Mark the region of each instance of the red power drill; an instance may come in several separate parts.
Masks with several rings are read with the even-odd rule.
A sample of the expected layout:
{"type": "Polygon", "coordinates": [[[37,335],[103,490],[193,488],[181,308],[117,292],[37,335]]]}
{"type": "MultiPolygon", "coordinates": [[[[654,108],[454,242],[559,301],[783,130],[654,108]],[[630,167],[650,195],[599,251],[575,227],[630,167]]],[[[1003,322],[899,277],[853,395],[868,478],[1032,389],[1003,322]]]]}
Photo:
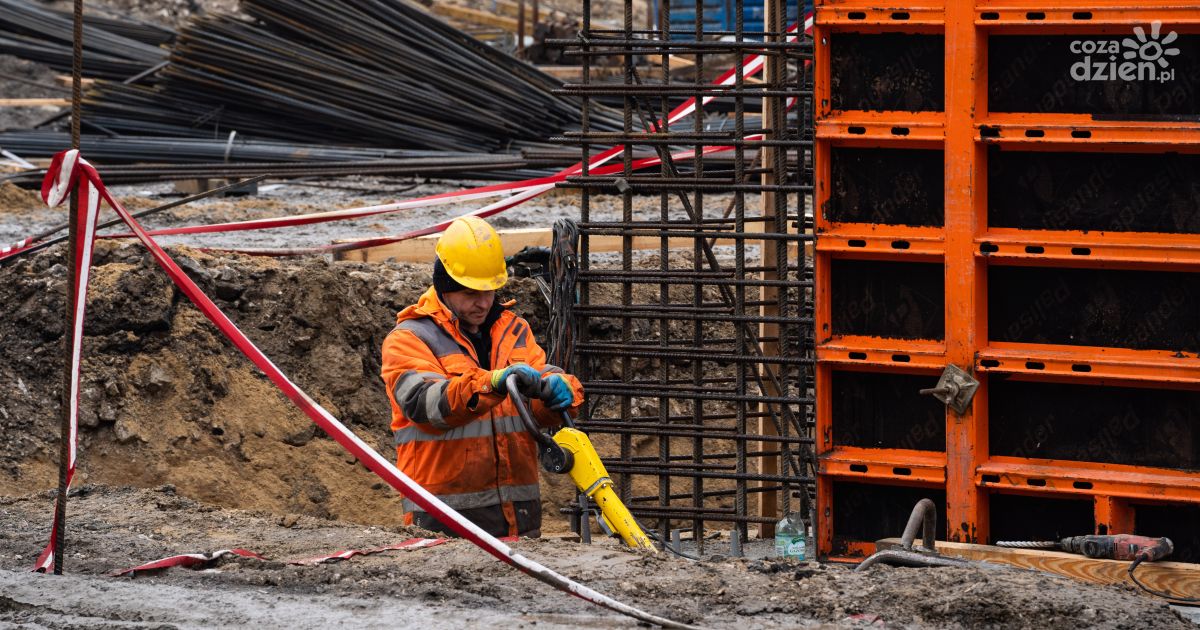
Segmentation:
{"type": "Polygon", "coordinates": [[[1080,554],[1090,558],[1122,560],[1156,561],[1173,553],[1173,542],[1167,538],[1155,538],[1126,534],[1118,535],[1089,535],[1064,538],[1058,544],[1063,551],[1080,554]]]}
{"type": "Polygon", "coordinates": [[[1155,538],[1126,534],[1117,535],[1091,535],[1068,537],[1058,541],[1000,541],[995,544],[1000,547],[1036,549],[1055,549],[1099,559],[1153,561],[1158,560],[1172,553],[1174,544],[1167,538],[1155,538]]]}
{"type": "Polygon", "coordinates": [[[1169,538],[1156,538],[1126,534],[1117,535],[1091,535],[1068,537],[1058,541],[1000,541],[995,544],[1000,547],[1035,549],[1059,549],[1066,552],[1080,554],[1090,558],[1132,561],[1128,569],[1130,579],[1138,586],[1152,594],[1178,602],[1191,603],[1200,602],[1200,598],[1182,597],[1147,587],[1134,576],[1134,569],[1143,562],[1159,560],[1171,554],[1175,547],[1169,538]]]}

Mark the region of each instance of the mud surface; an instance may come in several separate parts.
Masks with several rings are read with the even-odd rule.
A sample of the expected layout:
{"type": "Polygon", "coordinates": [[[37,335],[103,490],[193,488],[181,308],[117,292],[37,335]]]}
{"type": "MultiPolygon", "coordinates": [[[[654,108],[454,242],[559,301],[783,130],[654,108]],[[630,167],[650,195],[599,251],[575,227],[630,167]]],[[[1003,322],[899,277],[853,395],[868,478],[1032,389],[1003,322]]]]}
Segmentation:
{"type": "MultiPolygon", "coordinates": [[[[261,625],[267,627],[313,627],[345,622],[364,627],[460,627],[504,624],[519,627],[635,627],[635,623],[524,577],[463,540],[412,551],[395,551],[316,566],[291,566],[281,561],[354,548],[378,547],[425,534],[417,529],[390,527],[355,527],[319,519],[220,509],[182,497],[173,487],[139,490],[92,486],[82,488],[73,499],[67,577],[34,576],[24,572],[45,536],[52,501],[49,492],[1,501],[0,509],[0,620],[20,627],[94,625],[110,628],[157,626],[261,625]],[[183,551],[204,552],[233,547],[247,548],[271,558],[267,561],[240,558],[220,560],[209,570],[172,569],[131,579],[105,577],[111,572],[183,551]]],[[[1003,627],[1190,628],[1164,605],[1118,587],[1087,587],[1062,578],[1004,568],[932,569],[877,568],[860,575],[840,566],[710,556],[700,563],[667,556],[649,557],[626,552],[604,540],[589,546],[561,539],[518,540],[516,551],[609,595],[653,613],[708,627],[1003,627]]]]}

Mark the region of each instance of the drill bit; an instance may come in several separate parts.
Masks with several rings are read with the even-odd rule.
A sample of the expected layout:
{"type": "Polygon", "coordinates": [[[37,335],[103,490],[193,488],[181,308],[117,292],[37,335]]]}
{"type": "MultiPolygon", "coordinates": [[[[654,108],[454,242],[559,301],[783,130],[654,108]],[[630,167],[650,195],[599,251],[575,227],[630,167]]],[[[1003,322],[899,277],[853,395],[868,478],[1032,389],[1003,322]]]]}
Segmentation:
{"type": "Polygon", "coordinates": [[[1027,549],[1057,549],[1061,548],[1061,543],[1057,541],[999,541],[994,544],[999,547],[1027,549]]]}

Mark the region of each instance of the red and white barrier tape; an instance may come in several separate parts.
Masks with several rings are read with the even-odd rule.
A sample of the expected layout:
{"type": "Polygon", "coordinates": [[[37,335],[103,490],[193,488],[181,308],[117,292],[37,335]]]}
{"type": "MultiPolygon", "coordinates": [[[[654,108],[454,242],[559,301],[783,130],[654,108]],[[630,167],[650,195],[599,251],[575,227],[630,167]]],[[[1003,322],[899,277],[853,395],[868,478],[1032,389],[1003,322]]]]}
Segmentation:
{"type": "MultiPolygon", "coordinates": [[[[57,154],[46,176],[44,191],[48,188],[55,193],[45,197],[48,202],[60,202],[72,185],[79,183],[81,201],[92,193],[98,193],[129,227],[175,284],[217,328],[316,424],[374,473],[457,534],[471,541],[492,555],[540,581],[585,600],[646,622],[674,628],[691,628],[686,625],[648,613],[618,601],[574,581],[516,552],[442,502],[381,456],[289,379],[200,289],[147,233],[122,205],[107,190],[95,168],[78,156],[77,150],[57,154]]],[[[79,239],[85,249],[78,259],[76,274],[84,281],[90,262],[92,235],[79,239]]],[[[71,331],[74,347],[78,348],[82,337],[82,308],[78,307],[75,328],[71,331]]],[[[78,373],[76,368],[72,388],[77,391],[78,373]]],[[[53,555],[53,537],[51,545],[43,555],[53,555]]],[[[94,211],[94,201],[86,205],[94,211]]]]}
{"type": "Polygon", "coordinates": [[[133,575],[137,573],[162,569],[179,566],[186,567],[205,566],[218,559],[228,555],[260,559],[266,558],[254,552],[238,548],[221,550],[205,554],[196,553],[186,554],[181,554],[160,559],[134,567],[113,572],[108,575],[115,577],[133,575]]]}
{"type": "MultiPolygon", "coordinates": [[[[76,466],[79,399],[79,381],[83,325],[92,252],[97,223],[100,197],[90,181],[77,185],[78,150],[72,150],[57,154],[54,158],[44,181],[41,194],[44,201],[53,208],[67,198],[72,188],[77,187],[78,199],[76,218],[79,232],[74,253],[74,293],[71,297],[72,316],[69,334],[71,342],[70,361],[70,386],[68,402],[69,437],[67,447],[66,476],[66,490],[70,487],[76,466]]],[[[48,571],[54,567],[57,534],[61,525],[56,508],[49,542],[37,559],[35,571],[48,571]]]]}
{"type": "MultiPolygon", "coordinates": [[[[205,566],[227,555],[233,555],[261,560],[270,559],[258,553],[239,548],[221,550],[206,554],[195,553],[189,554],[181,554],[164,558],[133,567],[116,571],[108,574],[113,577],[130,576],[138,573],[180,566],[186,567],[205,566]]],[[[284,564],[308,566],[334,561],[345,560],[356,556],[369,555],[396,550],[412,550],[434,546],[447,542],[447,538],[413,538],[394,544],[375,548],[347,550],[336,553],[285,561],[284,564]]]]}

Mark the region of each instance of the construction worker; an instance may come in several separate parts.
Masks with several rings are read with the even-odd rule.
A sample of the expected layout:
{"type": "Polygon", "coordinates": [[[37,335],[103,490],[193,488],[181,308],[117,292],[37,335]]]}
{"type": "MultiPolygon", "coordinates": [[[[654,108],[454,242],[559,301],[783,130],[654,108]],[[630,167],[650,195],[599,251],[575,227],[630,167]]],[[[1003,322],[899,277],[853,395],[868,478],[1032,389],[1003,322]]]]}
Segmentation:
{"type": "MultiPolygon", "coordinates": [[[[574,415],[584,398],[578,379],[545,362],[546,354],[536,342],[528,323],[495,299],[495,291],[506,284],[508,276],[500,238],[488,223],[476,216],[456,219],[437,241],[432,286],[416,303],[397,314],[397,325],[384,341],[382,374],[390,401],[398,467],[422,486],[494,536],[539,536],[541,523],[538,449],[507,397],[506,382],[513,375],[520,392],[532,401],[531,411],[538,422],[549,428],[560,424],[563,409],[574,415]]],[[[445,526],[405,498],[405,522],[436,532],[451,533],[445,526]]]]}

